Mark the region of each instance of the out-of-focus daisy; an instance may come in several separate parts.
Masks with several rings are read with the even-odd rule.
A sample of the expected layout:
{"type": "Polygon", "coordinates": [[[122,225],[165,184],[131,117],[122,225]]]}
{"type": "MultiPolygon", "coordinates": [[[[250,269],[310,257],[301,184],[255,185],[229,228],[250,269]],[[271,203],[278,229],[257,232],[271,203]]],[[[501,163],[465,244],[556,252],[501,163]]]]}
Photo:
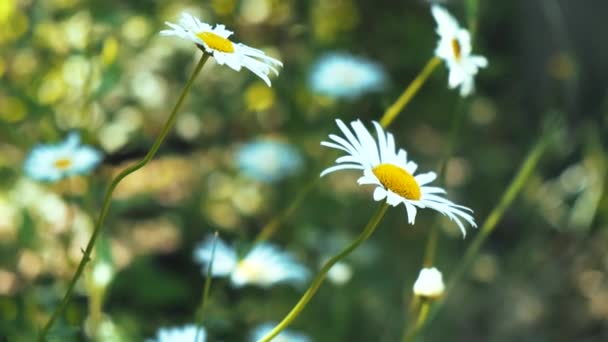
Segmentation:
{"type": "Polygon", "coordinates": [[[335,285],[341,286],[347,283],[352,277],[353,271],[350,265],[345,262],[341,261],[333,265],[329,271],[328,270],[327,276],[328,280],[335,285]]]}
{"type": "Polygon", "coordinates": [[[206,332],[204,328],[193,324],[189,324],[182,327],[162,328],[158,330],[157,334],[155,339],[146,340],[146,342],[182,342],[187,341],[202,342],[206,342],[206,332]]]}
{"type": "MultiPolygon", "coordinates": [[[[301,333],[296,332],[288,330],[283,330],[279,335],[272,339],[273,342],[311,342],[312,340],[307,336],[301,333]]],[[[259,325],[254,329],[250,335],[249,342],[256,342],[260,340],[265,336],[273,329],[276,324],[270,323],[265,323],[259,325]]]]}
{"type": "MultiPolygon", "coordinates": [[[[241,287],[248,284],[266,287],[281,283],[290,283],[296,285],[304,283],[309,278],[309,271],[289,254],[268,243],[261,243],[254,246],[243,258],[239,259],[236,251],[217,237],[211,272],[213,276],[229,276],[234,287],[241,287]]],[[[205,265],[203,271],[206,272],[212,256],[213,238],[208,238],[195,250],[195,260],[205,265]]]]}
{"type": "Polygon", "coordinates": [[[262,51],[240,43],[231,42],[228,38],[233,32],[226,29],[224,25],[216,24],[215,27],[201,21],[192,15],[186,12],[182,13],[178,24],[167,22],[165,23],[172,29],[160,31],[160,35],[175,36],[193,42],[207,53],[212,55],[219,65],[225,64],[236,71],[240,71],[242,67],[247,68],[263,80],[268,86],[272,85],[268,76],[271,71],[278,75],[277,67],[281,67],[282,63],[278,60],[268,56],[262,51]]]}
{"type": "Polygon", "coordinates": [[[324,141],[321,145],[345,151],[348,155],[337,158],[335,165],[324,170],[320,175],[323,176],[336,171],[347,169],[363,170],[363,176],[357,180],[360,185],[368,184],[376,186],[373,196],[375,201],[385,201],[393,207],[403,203],[406,209],[409,223],[414,224],[418,208],[429,208],[437,211],[455,221],[461,230],[464,236],[466,232],[461,219],[465,220],[472,226],[476,227],[473,217],[469,213],[473,210],[456,204],[439,195],[447,193],[443,188],[426,185],[436,179],[436,175],[433,171],[416,175],[417,164],[412,161],[408,161],[406,151],[402,149],[396,149],[393,135],[384,131],[380,124],[374,121],[378,142],[373,137],[359,120],[351,122],[352,131],[340,119],[336,121],[345,138],[333,134],[329,134],[330,142],[324,141]]]}
{"type": "Polygon", "coordinates": [[[477,73],[479,68],[487,68],[488,62],[485,57],[471,54],[472,48],[470,33],[465,28],[461,28],[455,18],[444,8],[438,5],[433,5],[431,9],[433,16],[437,23],[437,32],[441,38],[435,51],[435,55],[444,60],[449,70],[449,87],[452,89],[460,86],[460,96],[466,96],[471,94],[474,89],[474,77],[477,73]]]}
{"type": "Polygon", "coordinates": [[[102,159],[102,154],[97,150],[89,146],[80,145],[80,137],[78,133],[72,132],[67,137],[65,141],[57,144],[51,144],[39,145],[33,148],[26,160],[24,164],[24,172],[31,178],[36,180],[54,182],[63,178],[79,174],[84,174],[89,172],[99,164],[102,159]]]}
{"type": "Polygon", "coordinates": [[[249,177],[262,182],[275,182],[295,173],[302,167],[303,161],[301,155],[292,145],[276,141],[264,140],[246,144],[237,151],[236,156],[236,162],[240,170],[249,177]]]}
{"type": "Polygon", "coordinates": [[[441,272],[437,268],[433,267],[431,268],[423,268],[420,273],[413,287],[413,291],[415,295],[427,299],[436,299],[442,296],[445,290],[445,286],[441,272]]]}
{"type": "Polygon", "coordinates": [[[324,56],[319,59],[312,68],[310,79],[310,86],[314,92],[325,96],[337,98],[352,98],[357,97],[365,93],[382,89],[386,80],[386,75],[383,69],[377,64],[365,59],[342,53],[332,53],[324,56]]]}

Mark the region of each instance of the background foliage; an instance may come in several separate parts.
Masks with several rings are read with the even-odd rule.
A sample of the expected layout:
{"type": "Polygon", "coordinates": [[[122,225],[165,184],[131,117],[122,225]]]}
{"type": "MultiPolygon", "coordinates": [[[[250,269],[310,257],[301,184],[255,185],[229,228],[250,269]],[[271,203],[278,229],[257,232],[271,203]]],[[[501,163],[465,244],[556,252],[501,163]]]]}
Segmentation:
{"type": "MultiPolygon", "coordinates": [[[[172,133],[156,160],[119,186],[95,259],[110,262],[114,276],[108,287],[95,288],[87,274],[58,329],[59,339],[85,339],[92,312],[88,298],[103,298],[101,323],[114,339],[130,341],[153,337],[158,327],[191,323],[202,292],[204,276],[192,257],[196,244],[215,231],[245,250],[263,226],[283,211],[301,189],[337,156],[318,144],[335,130],[333,119],[376,121],[431,57],[437,40],[428,3],[422,1],[274,0],[150,1],[2,0],[0,12],[0,336],[28,342],[55,307],[82,254],[109,177],[143,155],[155,137],[199,55],[190,44],[157,35],[165,20],[174,21],[181,10],[189,10],[207,21],[224,23],[235,32],[236,40],[264,49],[286,65],[269,89],[250,73],[210,64],[202,70],[172,133]],[[308,82],[311,66],[322,54],[339,51],[368,58],[384,66],[390,79],[383,91],[348,100],[336,100],[311,93],[308,82]],[[24,177],[21,163],[36,143],[57,141],[74,129],[105,153],[104,164],[88,177],[76,177],[54,184],[38,184],[24,177]],[[234,159],[236,149],[255,139],[274,139],[292,144],[304,157],[304,168],[279,182],[263,183],[244,176],[234,159]]],[[[471,15],[475,2],[448,1],[446,5],[462,22],[476,22],[475,51],[488,57],[491,66],[478,74],[476,94],[465,101],[447,87],[447,71],[440,67],[390,129],[424,171],[436,169],[442,160],[454,115],[461,110],[464,117],[453,155],[448,159],[445,182],[451,199],[474,209],[478,222],[487,216],[548,120],[562,120],[562,132],[467,274],[423,335],[427,340],[564,340],[597,341],[608,339],[608,208],[605,200],[608,54],[604,41],[608,3],[603,0],[480,1],[477,17],[471,15]]],[[[407,225],[403,208],[391,210],[372,239],[346,261],[354,276],[345,284],[327,282],[293,327],[320,341],[396,341],[402,336],[412,286],[421,264],[427,232],[437,215],[423,211],[414,227],[407,225]]],[[[313,269],[357,235],[374,210],[368,189],[356,185],[357,174],[323,179],[270,240],[290,251],[313,269]]],[[[204,323],[213,340],[242,341],[256,323],[279,320],[294,304],[303,290],[286,287],[233,289],[224,279],[214,281],[204,323]]],[[[436,264],[447,278],[475,233],[474,229],[464,241],[454,225],[443,221],[436,264]]]]}

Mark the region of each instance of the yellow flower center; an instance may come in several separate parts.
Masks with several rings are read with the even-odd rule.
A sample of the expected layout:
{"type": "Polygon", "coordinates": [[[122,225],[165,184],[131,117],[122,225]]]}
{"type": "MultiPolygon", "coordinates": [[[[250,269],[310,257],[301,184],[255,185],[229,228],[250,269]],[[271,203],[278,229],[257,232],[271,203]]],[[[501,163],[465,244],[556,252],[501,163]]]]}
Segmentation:
{"type": "Polygon", "coordinates": [[[459,42],[456,38],[453,38],[451,42],[453,53],[456,60],[459,61],[461,58],[461,46],[459,42]]]}
{"type": "Polygon", "coordinates": [[[263,266],[258,263],[252,262],[245,259],[240,261],[237,266],[237,272],[241,274],[242,276],[250,281],[252,280],[256,280],[262,277],[263,271],[263,266]]]}
{"type": "Polygon", "coordinates": [[[229,40],[218,35],[212,32],[202,32],[195,34],[210,48],[222,52],[230,53],[234,52],[234,47],[233,43],[229,40]]]}
{"type": "Polygon", "coordinates": [[[57,159],[54,163],[54,165],[57,169],[64,170],[65,170],[71,167],[72,165],[72,160],[67,158],[59,158],[61,159],[57,159]]]}
{"type": "Polygon", "coordinates": [[[421,189],[414,177],[404,169],[394,165],[385,163],[377,166],[371,170],[385,188],[390,190],[400,196],[410,200],[419,200],[421,197],[421,189]]]}

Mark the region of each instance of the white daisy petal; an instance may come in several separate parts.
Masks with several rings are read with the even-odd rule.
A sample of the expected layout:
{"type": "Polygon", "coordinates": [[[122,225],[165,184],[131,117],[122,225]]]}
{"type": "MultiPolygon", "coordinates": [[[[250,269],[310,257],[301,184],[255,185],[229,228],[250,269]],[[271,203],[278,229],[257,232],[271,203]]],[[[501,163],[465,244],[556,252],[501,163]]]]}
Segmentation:
{"type": "Polygon", "coordinates": [[[189,324],[182,327],[161,328],[157,332],[156,339],[147,339],[146,342],[179,342],[183,341],[200,342],[206,342],[206,330],[202,327],[193,324],[189,324]]]}
{"type": "MultiPolygon", "coordinates": [[[[280,342],[312,342],[312,340],[307,336],[301,333],[292,331],[288,329],[281,331],[281,333],[274,338],[273,341],[280,342]]],[[[271,332],[276,325],[275,323],[265,323],[256,327],[252,332],[249,337],[248,342],[257,342],[264,338],[267,334],[271,332]]]]}
{"type": "Polygon", "coordinates": [[[427,172],[429,173],[420,174],[414,177],[420,186],[427,184],[435,180],[437,176],[435,172],[427,172]]]}
{"type": "Polygon", "coordinates": [[[199,245],[194,252],[194,259],[198,262],[203,264],[202,273],[206,274],[208,266],[212,259],[213,254],[213,261],[211,269],[211,274],[214,276],[226,276],[232,273],[236,266],[238,261],[238,257],[236,251],[225,243],[221,238],[210,237],[199,245]],[[215,241],[215,251],[213,252],[214,239],[215,241]]]}
{"type": "Polygon", "coordinates": [[[410,203],[406,202],[404,204],[406,208],[408,219],[408,223],[410,224],[414,224],[417,212],[416,207],[410,203]]]}
{"type": "Polygon", "coordinates": [[[238,263],[236,268],[231,275],[231,281],[233,285],[238,287],[250,284],[265,287],[280,283],[290,283],[296,285],[300,285],[307,281],[310,275],[309,271],[302,265],[295,261],[291,255],[282,251],[277,247],[268,243],[262,243],[257,245],[238,263]]]}
{"type": "Polygon", "coordinates": [[[343,164],[339,165],[336,165],[332,167],[326,169],[319,175],[322,177],[328,174],[339,170],[350,169],[362,169],[364,168],[360,165],[352,164],[343,164]]]}
{"type": "Polygon", "coordinates": [[[384,188],[380,187],[377,187],[374,191],[373,195],[373,199],[376,201],[380,201],[387,197],[387,192],[384,188]]]}

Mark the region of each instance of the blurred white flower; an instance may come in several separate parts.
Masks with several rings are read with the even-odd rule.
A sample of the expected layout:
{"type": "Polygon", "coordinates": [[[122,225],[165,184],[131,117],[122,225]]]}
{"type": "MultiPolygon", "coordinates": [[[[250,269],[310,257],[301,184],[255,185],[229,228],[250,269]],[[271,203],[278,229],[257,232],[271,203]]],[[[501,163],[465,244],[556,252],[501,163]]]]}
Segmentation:
{"type": "Polygon", "coordinates": [[[469,213],[471,209],[454,203],[439,195],[446,193],[444,189],[427,185],[436,179],[436,174],[431,172],[415,175],[417,163],[407,160],[407,154],[404,149],[396,149],[394,136],[384,131],[380,124],[374,121],[378,143],[359,120],[351,122],[352,131],[340,120],[335,120],[346,139],[333,134],[329,134],[330,142],[324,141],[321,145],[344,151],[348,155],[337,158],[335,165],[323,170],[321,176],[344,169],[363,170],[363,176],[358,179],[358,184],[376,186],[373,196],[375,201],[386,201],[389,205],[394,206],[401,204],[405,206],[409,223],[414,225],[417,209],[430,208],[448,217],[456,223],[465,237],[466,232],[461,219],[467,221],[471,226],[476,227],[473,217],[469,213]]]}
{"type": "MultiPolygon", "coordinates": [[[[302,265],[294,260],[291,255],[268,243],[261,243],[254,246],[242,259],[238,258],[236,251],[221,240],[217,238],[211,272],[213,276],[229,276],[233,286],[240,287],[248,284],[260,286],[265,288],[280,283],[288,283],[296,285],[304,283],[309,278],[309,271],[302,265]]],[[[211,258],[214,238],[210,237],[198,246],[195,252],[195,260],[203,264],[203,272],[206,273],[211,258]]]]}
{"type": "Polygon", "coordinates": [[[413,287],[413,291],[415,295],[423,298],[430,299],[434,299],[438,298],[442,296],[445,290],[445,286],[441,272],[437,268],[433,267],[431,268],[423,268],[420,273],[413,287]]]}
{"type": "Polygon", "coordinates": [[[472,50],[471,38],[469,33],[465,28],[461,28],[455,18],[444,8],[438,5],[433,5],[431,9],[433,16],[437,23],[437,32],[441,38],[435,51],[435,55],[444,60],[449,70],[449,86],[452,90],[460,85],[460,96],[466,96],[472,93],[474,89],[474,77],[477,73],[479,68],[487,68],[488,62],[485,57],[471,54],[472,50]]]}
{"type": "Polygon", "coordinates": [[[92,269],[91,276],[93,282],[97,287],[101,288],[105,288],[111,281],[114,274],[114,269],[110,263],[103,261],[95,263],[92,269]]]}
{"type": "Polygon", "coordinates": [[[365,59],[347,54],[339,53],[331,53],[320,58],[313,66],[309,82],[313,92],[330,97],[339,98],[352,98],[360,96],[368,92],[381,90],[386,82],[386,74],[382,68],[377,64],[365,59]]]}
{"type": "Polygon", "coordinates": [[[182,327],[162,328],[157,331],[156,339],[149,339],[145,342],[183,342],[187,341],[198,342],[206,342],[206,332],[204,328],[193,324],[189,324],[182,327]]]}
{"type": "Polygon", "coordinates": [[[234,43],[227,38],[234,33],[226,29],[224,25],[218,24],[213,27],[206,23],[202,22],[191,14],[183,12],[179,20],[179,24],[165,22],[172,29],[160,31],[160,35],[175,36],[192,42],[214,57],[218,64],[223,65],[225,64],[236,71],[240,71],[242,67],[247,68],[259,77],[269,86],[272,85],[268,76],[272,70],[272,72],[278,75],[277,67],[282,67],[282,63],[278,60],[268,56],[262,51],[248,46],[241,43],[234,43]]]}
{"type": "Polygon", "coordinates": [[[341,286],[347,283],[352,277],[353,271],[350,265],[344,262],[338,262],[334,264],[327,274],[328,280],[335,285],[341,286]]]}
{"type": "MultiPolygon", "coordinates": [[[[288,330],[283,330],[279,335],[272,339],[273,342],[311,342],[312,340],[307,336],[301,333],[295,332],[288,330]]],[[[254,329],[250,335],[249,342],[256,342],[260,340],[272,330],[276,324],[272,323],[265,323],[259,325],[254,329]]]]}
{"type": "Polygon", "coordinates": [[[276,141],[264,140],[249,143],[240,148],[237,152],[235,158],[239,169],[247,176],[253,179],[263,182],[273,182],[278,181],[297,172],[302,167],[303,161],[301,155],[292,145],[276,141]]]}
{"type": "Polygon", "coordinates": [[[80,137],[78,133],[72,132],[68,136],[64,142],[57,144],[39,145],[33,148],[26,160],[24,164],[24,171],[30,178],[41,181],[55,182],[63,178],[75,175],[88,173],[100,163],[102,159],[102,154],[97,150],[91,147],[80,144],[80,137]]]}

